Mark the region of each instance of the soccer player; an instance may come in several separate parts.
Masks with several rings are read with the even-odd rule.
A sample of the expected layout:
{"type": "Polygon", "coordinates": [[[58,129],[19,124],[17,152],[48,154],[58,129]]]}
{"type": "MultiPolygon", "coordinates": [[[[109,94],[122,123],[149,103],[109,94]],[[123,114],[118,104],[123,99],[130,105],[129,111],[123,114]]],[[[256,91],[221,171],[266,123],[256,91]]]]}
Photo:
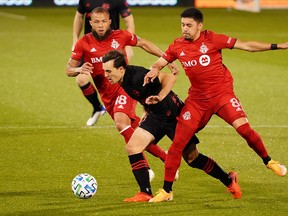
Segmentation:
{"type": "MultiPolygon", "coordinates": [[[[78,76],[80,74],[87,77],[91,75],[107,111],[114,121],[117,129],[124,138],[127,143],[136,128],[139,124],[140,117],[136,116],[135,110],[137,102],[128,96],[126,92],[118,85],[112,85],[106,78],[102,66],[102,56],[109,51],[115,49],[124,49],[126,45],[140,47],[147,52],[159,57],[162,53],[162,51],[152,43],[133,34],[125,30],[112,30],[110,27],[111,22],[108,11],[101,7],[96,7],[91,13],[91,18],[90,23],[92,27],[92,32],[85,35],[77,42],[72,52],[71,58],[69,59],[66,70],[67,76],[72,77],[78,76]],[[84,59],[85,63],[80,66],[82,56],[84,59]]],[[[158,146],[155,145],[148,148],[147,151],[155,156],[159,157],[163,162],[166,158],[166,153],[158,146]]],[[[151,175],[155,175],[154,174],[150,169],[151,175]]]]}
{"type": "MultiPolygon", "coordinates": [[[[150,70],[137,66],[127,65],[124,54],[116,50],[112,50],[103,56],[102,61],[105,74],[111,84],[120,84],[129,96],[142,104],[146,113],[145,117],[133,134],[126,146],[126,148],[133,173],[141,191],[133,197],[124,199],[125,202],[148,202],[153,196],[151,186],[149,181],[148,168],[145,163],[142,152],[146,147],[153,143],[157,143],[166,135],[173,141],[177,122],[176,118],[184,104],[172,90],[171,90],[176,79],[175,75],[163,73],[159,73],[159,76],[152,82],[143,87],[143,79],[150,70]]],[[[182,155],[187,164],[191,167],[201,169],[209,175],[221,181],[226,186],[228,191],[231,192],[234,198],[241,198],[242,193],[238,181],[237,173],[233,171],[229,173],[224,172],[214,160],[198,152],[196,145],[200,141],[194,134],[183,150],[182,155]]],[[[172,200],[172,196],[168,199],[172,200]]]]}
{"type": "MultiPolygon", "coordinates": [[[[84,34],[90,33],[92,29],[91,30],[90,20],[91,12],[94,8],[98,7],[102,7],[108,10],[111,20],[111,28],[115,30],[120,29],[120,16],[122,17],[126,27],[126,30],[132,33],[135,33],[134,19],[128,4],[126,0],[79,0],[77,10],[74,17],[73,28],[73,43],[72,47],[74,47],[79,38],[84,25],[84,34]]],[[[86,125],[89,126],[93,126],[98,120],[101,116],[105,114],[105,108],[101,104],[98,98],[97,92],[95,88],[90,81],[90,76],[79,74],[76,78],[76,83],[80,88],[84,96],[92,105],[93,109],[91,117],[87,120],[86,125]]],[[[125,49],[129,60],[133,56],[133,51],[131,46],[126,46],[125,49]]]]}
{"type": "Polygon", "coordinates": [[[185,72],[189,79],[191,86],[188,91],[188,96],[178,118],[176,133],[171,146],[170,146],[165,164],[165,175],[163,188],[150,202],[161,202],[169,199],[172,195],[173,176],[174,176],[181,163],[181,156],[186,144],[196,132],[204,128],[213,114],[217,115],[235,128],[239,135],[243,137],[251,148],[256,152],[266,166],[279,176],[286,176],[286,167],[278,162],[271,159],[259,134],[253,130],[248,122],[247,117],[240,102],[234,93],[233,88],[233,79],[231,74],[227,67],[223,64],[222,59],[221,50],[226,48],[233,49],[238,49],[253,52],[288,48],[288,43],[276,44],[271,44],[253,41],[244,42],[227,36],[222,34],[218,34],[208,30],[202,31],[203,25],[203,15],[201,11],[195,8],[190,8],[185,10],[181,14],[181,21],[182,37],[175,40],[158,60],[152,65],[151,70],[146,76],[144,80],[144,84],[151,82],[158,76],[160,70],[169,63],[177,59],[180,61],[185,72]]]}

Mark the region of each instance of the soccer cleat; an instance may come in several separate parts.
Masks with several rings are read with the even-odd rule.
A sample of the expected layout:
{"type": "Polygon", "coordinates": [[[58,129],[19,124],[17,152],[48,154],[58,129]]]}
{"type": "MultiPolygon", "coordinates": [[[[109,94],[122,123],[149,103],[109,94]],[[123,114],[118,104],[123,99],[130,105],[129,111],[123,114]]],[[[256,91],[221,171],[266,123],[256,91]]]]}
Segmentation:
{"type": "Polygon", "coordinates": [[[104,106],[101,106],[101,111],[98,111],[94,112],[93,110],[92,116],[87,120],[86,125],[89,126],[93,126],[98,120],[98,119],[106,113],[106,110],[104,106]]]}
{"type": "Polygon", "coordinates": [[[153,199],[153,195],[150,195],[144,192],[138,192],[136,195],[130,198],[127,198],[122,201],[127,202],[148,202],[152,197],[153,199]]]}
{"type": "Polygon", "coordinates": [[[153,170],[152,169],[148,169],[149,175],[149,181],[152,182],[155,177],[155,174],[153,170]]]}
{"type": "Polygon", "coordinates": [[[179,178],[179,171],[178,169],[175,175],[174,181],[178,180],[179,178]]]}
{"type": "Polygon", "coordinates": [[[236,172],[232,171],[229,173],[230,179],[231,177],[232,183],[227,187],[227,191],[231,193],[234,198],[237,199],[241,198],[242,194],[240,187],[238,183],[238,174],[236,172]]]}
{"type": "Polygon", "coordinates": [[[278,162],[279,161],[270,160],[266,166],[267,166],[267,168],[272,170],[273,172],[279,176],[285,176],[287,171],[286,167],[278,162]]]}
{"type": "Polygon", "coordinates": [[[158,191],[156,196],[150,199],[149,202],[158,202],[169,201],[173,200],[173,194],[172,190],[170,193],[168,193],[163,189],[159,189],[159,191],[158,191]]]}

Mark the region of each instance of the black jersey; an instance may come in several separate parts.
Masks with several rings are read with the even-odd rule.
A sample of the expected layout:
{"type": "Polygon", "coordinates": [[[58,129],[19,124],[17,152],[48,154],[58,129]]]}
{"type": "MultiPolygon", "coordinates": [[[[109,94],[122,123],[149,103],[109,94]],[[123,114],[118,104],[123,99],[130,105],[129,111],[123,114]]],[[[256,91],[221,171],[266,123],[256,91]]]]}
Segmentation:
{"type": "Polygon", "coordinates": [[[143,85],[145,75],[150,71],[143,67],[128,65],[126,69],[125,74],[123,78],[123,82],[121,85],[123,89],[127,92],[130,97],[136,100],[141,103],[149,114],[155,115],[156,118],[162,118],[171,119],[176,118],[184,104],[176,94],[172,91],[160,102],[156,104],[149,105],[145,103],[145,99],[150,96],[154,95],[158,95],[162,88],[162,86],[159,81],[158,77],[154,79],[154,81],[149,83],[144,86],[143,85]]]}
{"type": "Polygon", "coordinates": [[[110,15],[110,18],[112,22],[111,24],[111,28],[116,30],[120,28],[120,21],[119,16],[121,15],[122,19],[130,15],[131,13],[130,9],[126,0],[79,0],[79,5],[78,3],[77,11],[82,14],[85,14],[85,24],[84,33],[86,34],[91,32],[91,26],[89,22],[90,18],[90,14],[93,9],[97,7],[102,7],[108,10],[110,15]]]}

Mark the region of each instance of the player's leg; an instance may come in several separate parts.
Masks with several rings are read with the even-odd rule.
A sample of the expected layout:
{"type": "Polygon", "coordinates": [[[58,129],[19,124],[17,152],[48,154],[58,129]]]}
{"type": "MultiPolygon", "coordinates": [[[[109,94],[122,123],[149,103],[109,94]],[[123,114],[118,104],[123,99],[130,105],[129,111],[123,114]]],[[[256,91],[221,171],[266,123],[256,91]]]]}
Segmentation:
{"type": "Polygon", "coordinates": [[[225,104],[216,114],[223,119],[235,128],[239,135],[243,137],[246,141],[249,147],[253,149],[262,159],[264,164],[275,173],[280,176],[285,176],[287,171],[286,167],[278,162],[271,159],[259,134],[255,130],[251,128],[245,113],[239,101],[234,95],[227,97],[223,97],[223,98],[222,103],[225,104]]]}
{"type": "Polygon", "coordinates": [[[241,198],[242,194],[240,187],[238,184],[238,176],[236,172],[232,171],[229,173],[227,173],[211,158],[198,152],[196,144],[200,141],[194,137],[194,138],[190,140],[190,141],[185,148],[182,155],[185,161],[190,167],[195,168],[202,170],[210,176],[219,180],[227,187],[227,191],[229,191],[235,199],[241,198]]]}
{"type": "MultiPolygon", "coordinates": [[[[140,120],[140,119],[136,114],[135,110],[136,110],[137,101],[134,100],[130,97],[127,94],[123,89],[121,89],[118,96],[117,100],[115,101],[114,112],[115,113],[119,112],[120,113],[125,113],[130,119],[130,121],[128,125],[127,122],[122,123],[122,121],[120,121],[114,118],[116,126],[121,135],[123,136],[126,142],[127,143],[133,133],[135,128],[139,126],[140,120]]],[[[156,145],[152,145],[147,147],[147,151],[154,156],[159,158],[163,161],[165,161],[166,157],[166,153],[163,149],[156,145]]]]}
{"type": "Polygon", "coordinates": [[[134,196],[133,197],[124,199],[125,202],[147,202],[153,197],[152,192],[152,191],[149,179],[148,166],[144,157],[142,153],[147,146],[154,140],[154,136],[147,131],[139,127],[138,127],[133,134],[126,146],[126,149],[134,176],[140,188],[140,192],[139,192],[134,196]]]}
{"type": "Polygon", "coordinates": [[[84,74],[78,74],[76,78],[76,82],[80,88],[85,98],[90,102],[93,107],[93,111],[91,117],[87,120],[86,125],[88,126],[92,126],[98,121],[99,117],[105,114],[105,110],[104,106],[102,106],[98,98],[98,95],[96,90],[93,84],[90,82],[91,76],[88,76],[84,74]]]}

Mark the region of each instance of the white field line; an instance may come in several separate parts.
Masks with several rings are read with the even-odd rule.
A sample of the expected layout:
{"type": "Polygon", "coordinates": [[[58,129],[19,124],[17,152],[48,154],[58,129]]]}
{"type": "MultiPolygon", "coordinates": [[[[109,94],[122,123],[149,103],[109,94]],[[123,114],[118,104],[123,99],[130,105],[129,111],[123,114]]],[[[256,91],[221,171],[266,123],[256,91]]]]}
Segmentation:
{"type": "MultiPolygon", "coordinates": [[[[0,126],[0,129],[85,129],[83,128],[91,129],[104,128],[102,129],[109,128],[113,128],[116,126],[114,125],[101,125],[89,127],[85,126],[56,126],[49,125],[45,126],[0,126]]],[[[288,125],[253,125],[250,127],[255,128],[288,128],[288,125]]],[[[226,126],[215,125],[211,126],[207,126],[203,129],[208,128],[232,128],[232,126],[228,125],[226,126]]]]}
{"type": "Polygon", "coordinates": [[[19,15],[11,13],[1,12],[0,10],[0,16],[13,19],[20,20],[25,20],[26,18],[26,16],[19,15]]]}

